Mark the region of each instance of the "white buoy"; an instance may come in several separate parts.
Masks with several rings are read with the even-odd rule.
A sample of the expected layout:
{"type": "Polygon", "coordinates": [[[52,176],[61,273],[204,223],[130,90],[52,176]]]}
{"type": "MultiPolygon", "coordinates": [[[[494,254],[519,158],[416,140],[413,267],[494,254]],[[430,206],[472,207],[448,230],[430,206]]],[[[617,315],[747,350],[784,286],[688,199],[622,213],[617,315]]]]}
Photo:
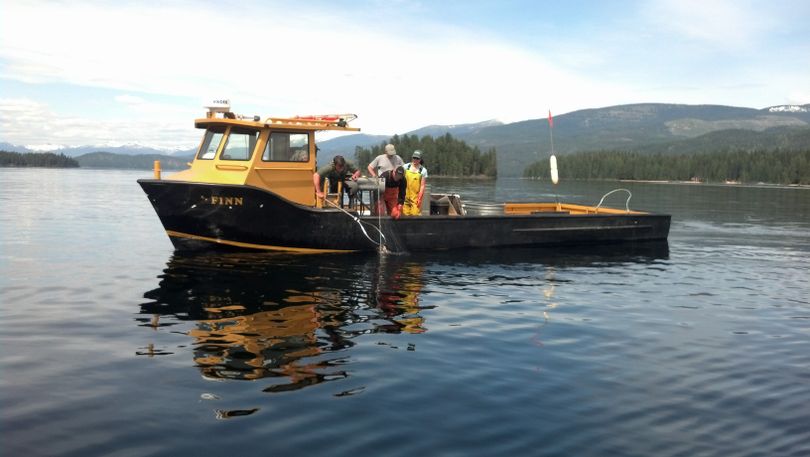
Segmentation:
{"type": "Polygon", "coordinates": [[[550,172],[552,183],[556,185],[558,183],[559,179],[556,156],[552,155],[550,157],[550,172]]]}

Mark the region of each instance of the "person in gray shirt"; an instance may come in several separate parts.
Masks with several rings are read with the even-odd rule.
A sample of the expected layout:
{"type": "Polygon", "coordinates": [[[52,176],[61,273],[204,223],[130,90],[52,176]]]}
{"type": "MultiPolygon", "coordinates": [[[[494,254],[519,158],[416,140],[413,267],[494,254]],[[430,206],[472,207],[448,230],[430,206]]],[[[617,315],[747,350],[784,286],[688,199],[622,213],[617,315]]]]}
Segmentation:
{"type": "Polygon", "coordinates": [[[403,160],[396,152],[394,145],[390,144],[385,146],[385,153],[378,156],[368,165],[368,171],[372,177],[380,177],[384,172],[394,170],[398,167],[406,165],[403,160]]]}

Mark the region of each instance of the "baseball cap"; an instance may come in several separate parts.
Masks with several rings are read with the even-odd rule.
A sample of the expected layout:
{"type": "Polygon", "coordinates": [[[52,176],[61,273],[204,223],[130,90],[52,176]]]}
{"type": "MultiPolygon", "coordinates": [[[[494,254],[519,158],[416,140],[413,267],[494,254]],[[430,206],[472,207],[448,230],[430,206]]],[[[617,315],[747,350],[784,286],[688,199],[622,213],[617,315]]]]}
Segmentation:
{"type": "Polygon", "coordinates": [[[396,153],[396,151],[394,145],[390,144],[389,144],[385,146],[385,153],[388,155],[395,155],[396,153]]]}

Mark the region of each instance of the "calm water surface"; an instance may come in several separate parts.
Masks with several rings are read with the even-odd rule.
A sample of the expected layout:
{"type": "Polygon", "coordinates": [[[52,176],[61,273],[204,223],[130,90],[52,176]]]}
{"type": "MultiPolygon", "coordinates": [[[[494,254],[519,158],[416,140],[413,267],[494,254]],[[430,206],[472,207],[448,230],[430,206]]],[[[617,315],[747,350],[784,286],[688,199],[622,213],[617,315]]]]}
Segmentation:
{"type": "MultiPolygon", "coordinates": [[[[810,190],[622,183],[633,192],[630,207],[673,214],[669,243],[605,249],[512,249],[389,256],[363,255],[295,256],[272,254],[176,255],[149,203],[134,180],[150,172],[82,170],[0,170],[0,456],[450,455],[810,456],[810,190]]],[[[592,205],[617,183],[563,183],[555,190],[546,182],[503,180],[497,182],[433,181],[433,191],[458,192],[475,202],[556,198],[592,205]]],[[[617,195],[609,203],[622,207],[625,198],[617,195]]]]}

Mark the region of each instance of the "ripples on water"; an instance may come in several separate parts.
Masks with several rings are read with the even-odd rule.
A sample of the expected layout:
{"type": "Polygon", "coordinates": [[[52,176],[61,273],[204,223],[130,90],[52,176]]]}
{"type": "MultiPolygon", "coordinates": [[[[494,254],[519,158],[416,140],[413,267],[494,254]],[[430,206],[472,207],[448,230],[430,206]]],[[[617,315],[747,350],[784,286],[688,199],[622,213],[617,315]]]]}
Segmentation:
{"type": "MultiPolygon", "coordinates": [[[[1,306],[0,376],[3,455],[417,455],[810,455],[810,269],[808,265],[810,222],[805,190],[706,190],[668,186],[634,186],[638,207],[674,213],[670,243],[603,248],[472,251],[394,256],[300,256],[228,253],[199,255],[175,255],[131,172],[0,170],[1,306]],[[49,185],[31,187],[31,178],[44,176],[49,185]]],[[[527,196],[538,183],[515,182],[478,196],[483,202],[503,194],[527,196]]],[[[558,190],[567,199],[583,195],[583,204],[601,197],[603,184],[580,183],[578,188],[558,190]]],[[[469,185],[450,181],[448,190],[469,185]]]]}

